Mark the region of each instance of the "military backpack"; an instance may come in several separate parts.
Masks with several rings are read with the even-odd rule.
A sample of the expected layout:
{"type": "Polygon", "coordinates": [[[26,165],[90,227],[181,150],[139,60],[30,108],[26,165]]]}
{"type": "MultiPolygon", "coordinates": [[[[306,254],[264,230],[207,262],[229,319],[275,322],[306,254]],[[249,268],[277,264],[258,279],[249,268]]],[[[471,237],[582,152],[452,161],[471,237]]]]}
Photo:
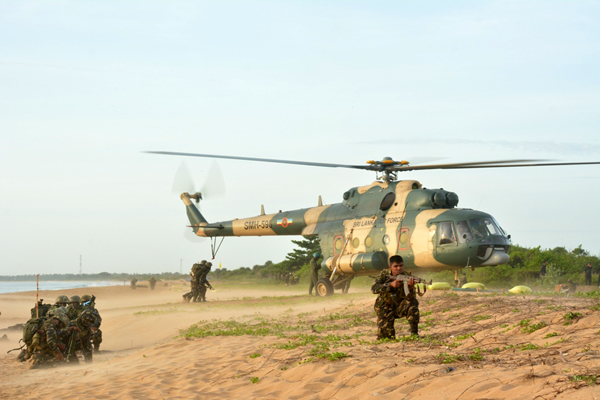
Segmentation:
{"type": "Polygon", "coordinates": [[[33,336],[41,329],[44,322],[47,318],[32,318],[26,322],[23,328],[23,340],[26,345],[29,346],[31,345],[33,340],[33,336]]]}

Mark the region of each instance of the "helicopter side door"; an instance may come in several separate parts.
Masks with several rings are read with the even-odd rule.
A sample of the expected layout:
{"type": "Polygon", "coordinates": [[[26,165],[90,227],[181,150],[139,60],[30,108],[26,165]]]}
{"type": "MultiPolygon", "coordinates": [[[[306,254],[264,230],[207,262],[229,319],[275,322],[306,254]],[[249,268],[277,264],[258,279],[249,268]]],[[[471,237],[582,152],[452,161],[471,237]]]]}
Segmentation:
{"type": "Polygon", "coordinates": [[[437,240],[435,248],[436,256],[439,260],[443,258],[454,251],[457,247],[457,240],[454,225],[452,221],[447,221],[443,222],[437,222],[437,240]]]}

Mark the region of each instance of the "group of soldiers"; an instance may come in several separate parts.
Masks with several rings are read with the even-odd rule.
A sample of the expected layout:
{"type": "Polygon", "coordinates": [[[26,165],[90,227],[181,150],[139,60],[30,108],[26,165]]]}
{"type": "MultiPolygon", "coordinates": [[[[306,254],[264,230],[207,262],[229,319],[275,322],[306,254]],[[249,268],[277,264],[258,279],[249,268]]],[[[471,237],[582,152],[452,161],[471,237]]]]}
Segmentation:
{"type": "Polygon", "coordinates": [[[100,327],[102,320],[98,311],[95,307],[95,296],[85,295],[80,297],[76,295],[69,297],[60,294],[53,305],[45,304],[40,300],[35,307],[31,309],[31,318],[23,327],[23,337],[24,347],[18,357],[20,361],[29,361],[32,369],[44,364],[50,364],[63,362],[80,363],[78,353],[82,354],[85,362],[93,362],[93,352],[99,352],[99,347],[102,341],[102,333],[100,327]]]}
{"type": "MultiPolygon", "coordinates": [[[[154,277],[151,277],[148,282],[151,290],[154,290],[156,285],[157,281],[154,277]]],[[[134,277],[130,282],[130,286],[132,290],[135,290],[136,289],[138,280],[134,277]]]]}
{"type": "Polygon", "coordinates": [[[206,302],[206,296],[207,288],[213,289],[207,279],[207,274],[211,271],[212,263],[203,260],[199,263],[193,265],[190,273],[191,277],[191,291],[182,296],[185,302],[206,302]]]}

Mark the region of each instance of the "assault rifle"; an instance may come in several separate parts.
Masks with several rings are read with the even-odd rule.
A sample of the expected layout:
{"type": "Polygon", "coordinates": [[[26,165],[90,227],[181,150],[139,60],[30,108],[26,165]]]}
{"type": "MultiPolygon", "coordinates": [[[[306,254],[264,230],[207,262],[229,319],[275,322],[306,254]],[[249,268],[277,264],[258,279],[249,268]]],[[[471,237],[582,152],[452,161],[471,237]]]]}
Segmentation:
{"type": "MultiPolygon", "coordinates": [[[[388,280],[393,281],[400,281],[403,283],[403,287],[405,295],[409,294],[408,282],[411,278],[415,284],[422,283],[426,285],[431,285],[432,281],[431,279],[429,282],[422,278],[421,278],[414,276],[400,274],[396,276],[388,275],[388,280]]],[[[425,286],[423,294],[426,292],[426,286],[425,286]]]]}
{"type": "Polygon", "coordinates": [[[74,354],[73,350],[75,342],[75,335],[77,334],[77,330],[73,330],[69,339],[67,352],[66,361],[69,362],[69,358],[73,355],[76,357],[78,357],[74,354]]]}

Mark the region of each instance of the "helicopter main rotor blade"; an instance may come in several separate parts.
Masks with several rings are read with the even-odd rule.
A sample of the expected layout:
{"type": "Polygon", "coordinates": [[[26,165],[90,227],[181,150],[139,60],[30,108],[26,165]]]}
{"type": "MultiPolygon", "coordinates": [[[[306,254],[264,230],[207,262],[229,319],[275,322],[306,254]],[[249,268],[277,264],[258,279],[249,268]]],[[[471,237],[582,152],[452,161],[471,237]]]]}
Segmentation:
{"type": "Polygon", "coordinates": [[[337,164],[313,162],[298,161],[274,159],[257,158],[249,157],[228,156],[192,153],[175,152],[157,151],[144,151],[147,153],[165,155],[187,156],[192,157],[218,158],[223,159],[239,160],[252,161],[300,165],[321,167],[342,168],[350,168],[355,169],[374,170],[370,165],[353,165],[337,164]]]}
{"type": "MultiPolygon", "coordinates": [[[[517,163],[511,164],[509,160],[503,163],[493,162],[469,163],[443,164],[424,166],[418,166],[412,167],[408,166],[404,167],[394,168],[394,170],[399,171],[425,170],[430,169],[465,169],[488,168],[498,168],[521,167],[558,166],[577,165],[587,165],[600,164],[600,162],[571,162],[535,163],[517,163]]],[[[523,160],[520,162],[525,162],[542,161],[544,160],[523,160]]]]}

